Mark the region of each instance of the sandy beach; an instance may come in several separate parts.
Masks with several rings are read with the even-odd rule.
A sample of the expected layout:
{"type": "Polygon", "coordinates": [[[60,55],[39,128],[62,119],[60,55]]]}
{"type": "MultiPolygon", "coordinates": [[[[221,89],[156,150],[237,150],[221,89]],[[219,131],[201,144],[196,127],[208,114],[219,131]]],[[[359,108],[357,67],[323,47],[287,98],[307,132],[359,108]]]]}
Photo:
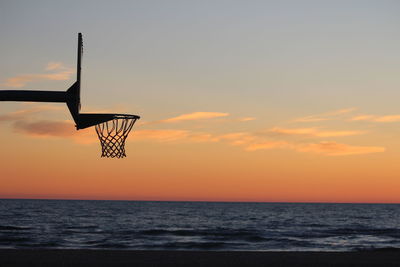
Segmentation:
{"type": "Polygon", "coordinates": [[[105,250],[25,250],[4,249],[0,251],[0,266],[4,267],[11,266],[290,266],[294,267],[299,266],[361,266],[365,267],[370,266],[399,266],[400,260],[400,251],[376,251],[354,252],[252,252],[200,251],[127,251],[105,250]]]}

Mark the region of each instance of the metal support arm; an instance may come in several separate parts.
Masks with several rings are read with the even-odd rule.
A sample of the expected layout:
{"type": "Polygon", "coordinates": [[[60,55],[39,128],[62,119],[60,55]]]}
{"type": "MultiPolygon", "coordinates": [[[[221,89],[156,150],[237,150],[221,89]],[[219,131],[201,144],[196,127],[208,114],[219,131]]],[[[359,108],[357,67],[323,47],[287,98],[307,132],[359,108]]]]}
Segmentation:
{"type": "Polygon", "coordinates": [[[67,100],[67,93],[62,91],[45,91],[25,90],[0,90],[0,101],[12,101],[35,102],[54,102],[65,103],[67,100]]]}

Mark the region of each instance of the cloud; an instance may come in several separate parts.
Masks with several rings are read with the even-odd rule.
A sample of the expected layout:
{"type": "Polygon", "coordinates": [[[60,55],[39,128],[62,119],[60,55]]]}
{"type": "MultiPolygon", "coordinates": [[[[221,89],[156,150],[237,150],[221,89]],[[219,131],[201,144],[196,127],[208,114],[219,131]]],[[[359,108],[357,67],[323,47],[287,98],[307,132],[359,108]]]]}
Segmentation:
{"type": "Polygon", "coordinates": [[[186,121],[199,120],[216,118],[220,117],[224,117],[229,116],[229,113],[213,112],[192,112],[194,113],[183,114],[176,117],[171,118],[159,121],[157,122],[166,123],[172,123],[186,121]]]}
{"type": "Polygon", "coordinates": [[[222,141],[226,141],[228,143],[232,145],[238,146],[248,144],[252,142],[257,139],[257,137],[250,133],[246,132],[238,132],[234,133],[225,134],[218,136],[218,140],[222,141]]]}
{"type": "MultiPolygon", "coordinates": [[[[92,128],[76,131],[74,123],[68,120],[64,121],[38,120],[19,119],[13,122],[13,127],[14,131],[23,135],[36,138],[61,138],[70,139],[78,143],[92,143],[98,141],[97,136],[92,128]]],[[[220,140],[209,133],[193,132],[186,130],[163,129],[155,130],[134,130],[130,134],[131,139],[127,139],[130,141],[154,141],[162,143],[177,142],[181,143],[190,142],[215,142],[220,140]]]]}
{"type": "Polygon", "coordinates": [[[167,142],[215,142],[219,140],[213,135],[209,133],[194,132],[186,130],[164,129],[158,129],[156,130],[140,130],[134,131],[133,136],[133,141],[139,141],[143,140],[148,141],[155,141],[164,143],[167,142]]]}
{"type": "Polygon", "coordinates": [[[244,117],[236,119],[241,122],[252,121],[257,119],[254,117],[244,117]]]}
{"type": "MultiPolygon", "coordinates": [[[[274,140],[268,139],[259,135],[247,132],[238,132],[218,136],[219,141],[225,141],[231,145],[241,146],[246,151],[270,150],[275,149],[283,149],[306,153],[320,154],[327,156],[340,156],[375,153],[384,152],[386,148],[377,146],[354,146],[346,144],[343,144],[331,141],[325,141],[317,143],[296,143],[283,140],[274,140]]],[[[338,136],[336,132],[332,132],[334,135],[329,132],[324,132],[322,133],[331,136],[338,136]]],[[[307,133],[309,131],[303,131],[307,133]]]]}
{"type": "Polygon", "coordinates": [[[319,154],[327,156],[339,156],[356,155],[376,153],[380,153],[385,151],[385,147],[373,146],[355,146],[329,141],[327,141],[316,143],[298,144],[282,141],[266,141],[268,142],[257,143],[251,144],[245,147],[245,150],[250,151],[262,150],[279,149],[286,149],[306,153],[310,153],[319,154]]]}
{"type": "Polygon", "coordinates": [[[69,139],[77,143],[84,144],[89,144],[93,143],[98,142],[98,138],[93,129],[86,129],[77,131],[73,122],[68,120],[64,121],[49,121],[51,120],[31,121],[19,120],[14,122],[13,127],[15,132],[22,134],[26,136],[37,138],[60,138],[69,139]]]}
{"type": "Polygon", "coordinates": [[[360,121],[379,122],[384,123],[395,122],[399,122],[400,120],[400,115],[387,115],[383,116],[371,115],[357,115],[359,116],[355,116],[350,119],[352,121],[360,121]]]}
{"type": "Polygon", "coordinates": [[[280,148],[285,148],[290,147],[289,143],[284,141],[266,141],[268,142],[257,143],[251,144],[245,147],[246,152],[247,151],[266,150],[280,148]]]}
{"type": "Polygon", "coordinates": [[[323,131],[316,128],[282,128],[276,127],[267,131],[267,132],[279,135],[299,135],[315,137],[334,137],[351,136],[364,134],[366,132],[360,131],[323,131]]]}
{"type": "Polygon", "coordinates": [[[294,120],[294,122],[314,122],[331,120],[335,119],[338,115],[339,116],[350,113],[356,110],[356,108],[344,108],[346,109],[341,109],[330,112],[314,115],[304,117],[300,118],[294,120]]]}
{"type": "Polygon", "coordinates": [[[51,136],[60,137],[68,137],[72,135],[74,128],[74,124],[69,121],[37,121],[31,122],[19,120],[14,123],[14,129],[18,132],[29,135],[36,136],[40,136],[47,137],[51,136]]]}
{"type": "Polygon", "coordinates": [[[162,142],[169,142],[183,139],[188,137],[189,133],[188,131],[184,130],[172,130],[168,129],[166,130],[138,130],[134,132],[135,140],[154,140],[162,142]]]}
{"type": "Polygon", "coordinates": [[[62,63],[54,62],[49,62],[44,70],[49,71],[57,71],[57,72],[41,74],[24,74],[12,77],[7,79],[3,85],[8,87],[19,88],[24,86],[28,83],[41,81],[48,80],[68,80],[75,71],[71,68],[65,67],[62,63]]]}
{"type": "MultiPolygon", "coordinates": [[[[210,132],[201,132],[193,130],[179,129],[142,129],[142,127],[138,130],[134,129],[128,138],[128,141],[138,142],[143,141],[165,143],[191,143],[208,142],[206,143],[219,142],[240,147],[246,151],[253,151],[279,149],[290,150],[305,153],[319,154],[329,156],[340,156],[366,154],[384,152],[386,148],[378,146],[356,146],[338,143],[333,141],[327,141],[316,143],[296,143],[284,139],[285,136],[297,135],[301,135],[317,137],[335,137],[361,134],[364,132],[352,131],[324,131],[317,128],[273,128],[267,132],[275,134],[275,139],[255,132],[235,132],[218,134],[214,134],[210,132]]],[[[28,108],[19,110],[11,113],[0,116],[0,121],[11,121],[14,131],[23,135],[36,138],[61,138],[84,144],[97,143],[98,139],[93,128],[76,131],[73,122],[68,120],[63,121],[41,120],[35,120],[33,114],[43,111],[62,108],[54,105],[33,105],[28,108]]]]}
{"type": "Polygon", "coordinates": [[[66,108],[64,107],[53,105],[34,105],[34,106],[27,108],[8,113],[4,115],[0,115],[0,122],[5,121],[12,121],[24,119],[30,115],[33,114],[45,111],[53,111],[58,110],[66,108]]]}
{"type": "Polygon", "coordinates": [[[218,142],[219,140],[220,139],[212,134],[208,133],[192,133],[189,135],[189,139],[193,142],[218,142]]]}
{"type": "Polygon", "coordinates": [[[243,117],[227,119],[222,117],[226,117],[231,115],[228,113],[216,112],[192,112],[194,113],[190,113],[184,114],[174,117],[162,120],[154,121],[142,121],[138,122],[138,125],[150,125],[166,123],[175,123],[189,121],[203,120],[220,118],[222,119],[215,120],[219,123],[226,122],[244,122],[256,120],[256,118],[254,117],[243,117]]]}
{"type": "Polygon", "coordinates": [[[49,62],[46,67],[45,70],[48,71],[63,69],[65,69],[64,65],[62,64],[64,63],[58,62],[49,62]]]}
{"type": "MultiPolygon", "coordinates": [[[[162,130],[142,130],[132,131],[130,141],[154,141],[162,143],[182,143],[211,142],[225,142],[231,145],[240,146],[247,151],[267,150],[276,149],[284,149],[307,153],[319,154],[329,156],[340,156],[366,154],[384,152],[386,148],[375,146],[355,146],[328,141],[317,143],[296,144],[281,140],[266,140],[245,132],[220,135],[215,135],[208,133],[202,133],[185,130],[178,130],[170,129],[162,130]]],[[[88,144],[98,142],[97,137],[93,131],[81,130],[77,132],[74,128],[74,124],[70,121],[30,121],[16,120],[13,125],[16,132],[32,137],[41,138],[66,138],[78,143],[88,144]]]]}
{"type": "Polygon", "coordinates": [[[295,146],[294,149],[300,152],[308,152],[326,155],[329,156],[337,156],[354,155],[367,154],[384,152],[386,148],[375,146],[354,146],[332,142],[325,141],[325,142],[316,143],[312,144],[306,144],[295,146]]]}
{"type": "Polygon", "coordinates": [[[0,122],[9,121],[13,121],[25,118],[26,114],[26,113],[19,111],[15,111],[17,112],[12,112],[4,115],[0,115],[0,122]]]}
{"type": "Polygon", "coordinates": [[[65,138],[70,139],[78,143],[94,143],[97,139],[96,134],[92,131],[82,130],[76,131],[74,123],[68,120],[63,121],[45,120],[38,120],[34,119],[36,113],[47,111],[55,111],[65,109],[65,106],[49,105],[25,104],[29,107],[0,116],[0,122],[12,122],[11,126],[15,132],[31,137],[38,138],[65,138]]]}

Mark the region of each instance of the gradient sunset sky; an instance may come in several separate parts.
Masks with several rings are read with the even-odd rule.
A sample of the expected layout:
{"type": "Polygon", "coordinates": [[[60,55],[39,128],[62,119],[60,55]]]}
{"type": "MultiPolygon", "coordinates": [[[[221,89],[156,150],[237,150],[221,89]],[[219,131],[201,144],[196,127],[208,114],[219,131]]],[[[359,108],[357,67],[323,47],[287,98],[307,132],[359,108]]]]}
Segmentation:
{"type": "Polygon", "coordinates": [[[100,158],[100,147],[94,128],[77,131],[65,104],[0,102],[0,198],[51,198],[74,199],[238,201],[315,202],[400,202],[400,1],[377,0],[373,1],[182,1],[0,1],[0,88],[4,90],[66,90],[75,80],[77,34],[82,31],[84,40],[82,79],[82,112],[132,113],[141,116],[127,142],[127,157],[121,160],[100,158]]]}

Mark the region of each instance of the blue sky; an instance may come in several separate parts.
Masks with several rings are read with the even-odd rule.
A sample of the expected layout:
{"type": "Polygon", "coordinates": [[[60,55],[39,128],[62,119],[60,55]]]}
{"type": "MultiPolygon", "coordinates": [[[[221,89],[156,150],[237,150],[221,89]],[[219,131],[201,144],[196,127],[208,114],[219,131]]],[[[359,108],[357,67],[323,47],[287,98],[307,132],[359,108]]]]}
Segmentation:
{"type": "MultiPolygon", "coordinates": [[[[397,1],[246,1],[112,1],[2,1],[0,19],[2,62],[0,66],[2,80],[17,74],[41,72],[48,62],[58,61],[72,67],[75,63],[76,32],[84,33],[84,102],[91,106],[99,106],[124,104],[157,117],[162,114],[152,114],[156,110],[170,114],[205,108],[218,109],[222,106],[232,112],[245,113],[257,113],[277,109],[283,113],[301,109],[304,113],[353,105],[374,109],[391,109],[399,95],[396,90],[400,40],[398,12],[400,5],[397,1]],[[390,105],[377,105],[376,101],[384,101],[390,105]]],[[[47,83],[26,85],[30,88],[57,89],[67,84],[47,83]]]]}

